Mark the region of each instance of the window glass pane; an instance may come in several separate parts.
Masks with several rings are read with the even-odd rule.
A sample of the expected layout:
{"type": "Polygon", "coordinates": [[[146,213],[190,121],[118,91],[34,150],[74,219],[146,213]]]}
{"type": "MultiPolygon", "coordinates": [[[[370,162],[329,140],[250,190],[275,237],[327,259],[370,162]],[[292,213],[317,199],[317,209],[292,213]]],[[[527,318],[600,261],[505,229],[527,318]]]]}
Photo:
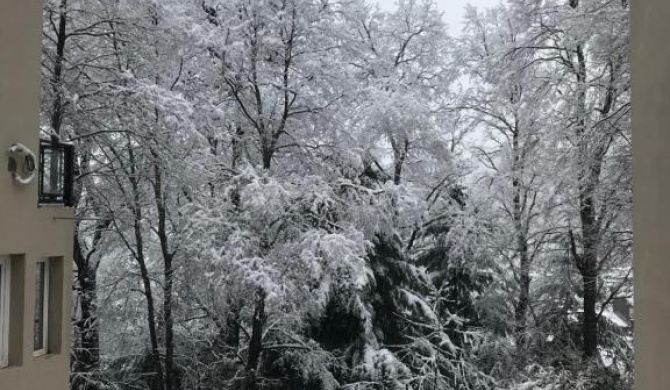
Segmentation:
{"type": "Polygon", "coordinates": [[[34,317],[35,321],[34,326],[34,350],[36,351],[44,349],[45,345],[44,335],[45,331],[45,285],[46,281],[45,268],[46,262],[38,262],[36,269],[36,279],[35,284],[36,288],[35,297],[35,310],[34,317]]]}
{"type": "Polygon", "coordinates": [[[3,366],[7,364],[8,356],[8,344],[9,314],[9,290],[10,282],[9,277],[8,260],[5,258],[0,258],[0,366],[3,366]]]}
{"type": "Polygon", "coordinates": [[[43,149],[43,165],[42,169],[43,187],[43,193],[57,196],[62,194],[63,190],[63,167],[64,169],[63,155],[61,151],[50,149],[43,149]]]}
{"type": "Polygon", "coordinates": [[[42,174],[43,174],[42,178],[43,182],[42,181],[43,189],[44,193],[52,193],[52,188],[50,184],[51,182],[51,171],[50,167],[51,165],[51,152],[46,148],[43,152],[43,161],[42,174]]]}
{"type": "Polygon", "coordinates": [[[4,265],[0,259],[0,363],[4,363],[6,356],[5,337],[4,337],[7,318],[5,311],[5,282],[3,278],[5,273],[4,265]]]}
{"type": "Polygon", "coordinates": [[[64,203],[69,203],[69,197],[71,196],[72,176],[72,145],[53,144],[49,141],[42,140],[40,148],[39,173],[39,199],[40,203],[49,203],[53,204],[64,203]]]}
{"type": "Polygon", "coordinates": [[[3,278],[4,274],[4,265],[1,261],[0,264],[0,328],[4,322],[4,313],[3,308],[4,308],[3,304],[4,290],[4,282],[3,278]]]}

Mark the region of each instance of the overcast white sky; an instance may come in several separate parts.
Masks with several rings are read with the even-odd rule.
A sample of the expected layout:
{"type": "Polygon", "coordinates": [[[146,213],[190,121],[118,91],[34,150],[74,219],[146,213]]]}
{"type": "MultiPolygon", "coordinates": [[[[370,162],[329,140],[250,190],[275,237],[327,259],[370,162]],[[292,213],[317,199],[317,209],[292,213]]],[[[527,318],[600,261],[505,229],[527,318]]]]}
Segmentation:
{"type": "MultiPolygon", "coordinates": [[[[462,22],[464,13],[464,9],[467,4],[470,4],[479,8],[485,8],[494,6],[499,4],[503,0],[435,0],[438,7],[443,13],[444,18],[449,27],[449,30],[452,35],[456,35],[460,34],[462,27],[462,22]]],[[[391,10],[395,8],[397,0],[376,0],[384,10],[391,10]]]]}

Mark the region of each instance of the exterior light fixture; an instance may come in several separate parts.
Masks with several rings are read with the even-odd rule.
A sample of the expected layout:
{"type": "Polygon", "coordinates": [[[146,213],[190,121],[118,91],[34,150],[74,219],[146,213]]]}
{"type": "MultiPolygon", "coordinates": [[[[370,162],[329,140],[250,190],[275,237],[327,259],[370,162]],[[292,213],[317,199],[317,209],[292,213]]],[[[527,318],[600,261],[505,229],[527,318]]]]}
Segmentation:
{"type": "Polygon", "coordinates": [[[12,174],[13,178],[19,183],[25,185],[30,183],[36,177],[37,169],[36,156],[32,151],[23,144],[18,143],[11,146],[8,151],[9,155],[8,169],[12,174]]]}
{"type": "Polygon", "coordinates": [[[39,170],[39,204],[51,204],[69,206],[73,206],[73,189],[74,145],[67,143],[56,142],[49,140],[40,140],[40,147],[39,170]]]}

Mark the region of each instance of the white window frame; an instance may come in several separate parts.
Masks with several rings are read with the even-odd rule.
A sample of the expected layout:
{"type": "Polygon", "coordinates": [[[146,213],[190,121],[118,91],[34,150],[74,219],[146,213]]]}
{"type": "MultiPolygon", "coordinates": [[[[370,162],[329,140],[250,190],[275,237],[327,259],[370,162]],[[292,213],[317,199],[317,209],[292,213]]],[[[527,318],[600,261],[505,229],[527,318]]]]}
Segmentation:
{"type": "MultiPolygon", "coordinates": [[[[37,269],[40,263],[44,263],[44,278],[43,313],[42,346],[43,348],[37,350],[33,349],[33,356],[36,357],[48,354],[48,350],[49,314],[49,300],[50,292],[49,285],[50,263],[48,259],[43,259],[36,262],[35,275],[36,277],[37,269]]],[[[37,296],[35,296],[34,304],[37,304],[37,296]]]]}
{"type": "Polygon", "coordinates": [[[2,270],[0,277],[0,368],[7,367],[9,362],[9,320],[10,310],[11,276],[11,262],[9,256],[0,256],[0,267],[2,270]]]}

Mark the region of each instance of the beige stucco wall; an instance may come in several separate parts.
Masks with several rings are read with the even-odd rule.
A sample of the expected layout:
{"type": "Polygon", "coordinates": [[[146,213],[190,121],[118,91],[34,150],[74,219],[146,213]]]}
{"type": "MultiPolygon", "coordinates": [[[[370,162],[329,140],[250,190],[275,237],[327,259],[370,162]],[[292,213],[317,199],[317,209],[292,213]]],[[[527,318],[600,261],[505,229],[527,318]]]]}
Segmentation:
{"type": "Polygon", "coordinates": [[[633,51],[632,56],[633,86],[634,166],[634,224],[635,302],[636,390],[666,390],[670,388],[670,340],[667,333],[670,328],[670,22],[670,0],[636,0],[631,2],[633,51]]]}
{"type": "Polygon", "coordinates": [[[13,269],[15,276],[23,274],[22,283],[17,284],[21,291],[14,291],[12,295],[16,307],[12,308],[14,314],[22,312],[22,316],[13,315],[11,320],[10,345],[21,346],[21,351],[8,368],[0,369],[0,390],[63,390],[68,387],[69,365],[69,336],[70,298],[73,220],[57,220],[53,217],[72,218],[72,209],[53,207],[37,208],[37,180],[26,186],[17,185],[7,170],[7,149],[15,142],[22,143],[34,151],[38,151],[38,120],[39,108],[42,0],[0,0],[0,255],[13,255],[13,262],[21,265],[13,269]],[[50,334],[51,351],[59,352],[36,358],[32,355],[33,333],[34,272],[36,259],[45,257],[63,257],[61,280],[51,282],[60,285],[61,296],[52,297],[52,313],[63,313],[60,324],[49,324],[58,334],[50,334]]]}

